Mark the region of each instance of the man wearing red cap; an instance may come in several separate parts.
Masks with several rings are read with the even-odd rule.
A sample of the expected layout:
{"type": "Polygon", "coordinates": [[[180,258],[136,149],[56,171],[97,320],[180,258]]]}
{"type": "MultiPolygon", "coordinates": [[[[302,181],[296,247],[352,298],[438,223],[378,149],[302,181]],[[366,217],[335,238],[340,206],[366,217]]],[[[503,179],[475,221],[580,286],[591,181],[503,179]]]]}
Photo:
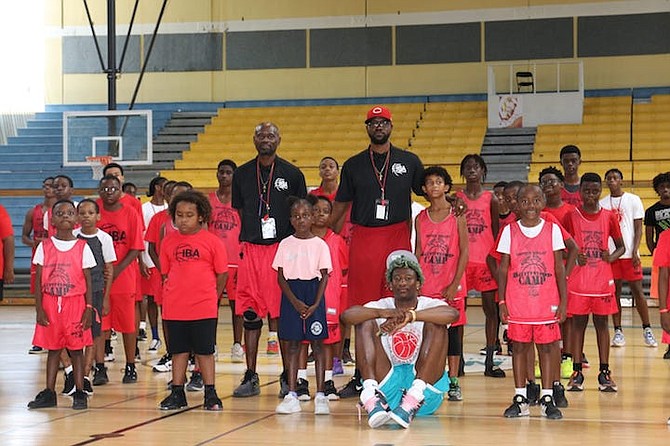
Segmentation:
{"type": "MultiPolygon", "coordinates": [[[[423,166],[419,158],[413,153],[393,146],[389,140],[393,128],[391,111],[384,106],[375,106],[368,111],[365,122],[370,141],[368,148],[348,159],[343,165],[341,179],[335,200],[331,219],[334,229],[339,232],[342,225],[342,219],[350,205],[353,227],[350,250],[348,293],[348,306],[360,305],[391,295],[385,280],[385,260],[389,253],[398,249],[410,250],[411,214],[411,192],[422,194],[421,185],[423,166]]],[[[359,384],[355,376],[351,387],[359,384]]],[[[345,392],[344,396],[356,396],[345,392]]]]}

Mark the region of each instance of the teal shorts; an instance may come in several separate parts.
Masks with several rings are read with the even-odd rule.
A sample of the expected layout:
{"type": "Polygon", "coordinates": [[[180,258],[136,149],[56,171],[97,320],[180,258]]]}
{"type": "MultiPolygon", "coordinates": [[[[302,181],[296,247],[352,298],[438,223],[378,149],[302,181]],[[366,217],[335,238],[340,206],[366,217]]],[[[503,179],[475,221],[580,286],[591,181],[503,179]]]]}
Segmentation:
{"type": "MultiPolygon", "coordinates": [[[[416,376],[413,364],[405,364],[392,367],[381,382],[379,388],[383,393],[391,410],[395,409],[400,403],[403,395],[403,391],[409,389],[416,376]]],[[[444,394],[448,391],[450,382],[448,375],[446,371],[441,378],[434,385],[428,384],[424,392],[424,402],[416,415],[423,416],[432,414],[438,410],[444,398],[444,394]]]]}

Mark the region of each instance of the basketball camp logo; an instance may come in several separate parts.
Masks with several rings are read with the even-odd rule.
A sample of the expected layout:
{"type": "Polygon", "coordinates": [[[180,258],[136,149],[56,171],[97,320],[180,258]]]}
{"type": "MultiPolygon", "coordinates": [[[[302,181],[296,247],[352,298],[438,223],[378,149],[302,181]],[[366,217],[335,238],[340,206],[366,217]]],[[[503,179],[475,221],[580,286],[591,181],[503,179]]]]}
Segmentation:
{"type": "Polygon", "coordinates": [[[391,351],[397,362],[405,364],[413,362],[418,353],[419,342],[420,340],[417,334],[410,330],[403,329],[391,335],[391,351]]]}
{"type": "Polygon", "coordinates": [[[74,286],[71,282],[67,269],[61,265],[55,265],[54,270],[50,273],[42,287],[44,293],[54,296],[65,296],[74,286]]]}
{"type": "Polygon", "coordinates": [[[513,277],[528,293],[529,297],[539,297],[540,291],[543,284],[553,275],[547,271],[547,268],[543,261],[544,252],[528,252],[526,253],[520,253],[519,271],[513,273],[513,277]]]}
{"type": "Polygon", "coordinates": [[[467,230],[469,241],[473,243],[477,242],[478,236],[486,230],[487,226],[486,222],[483,215],[483,211],[479,209],[470,209],[466,211],[467,230]]]}
{"type": "Polygon", "coordinates": [[[449,244],[450,235],[438,234],[427,234],[428,241],[425,250],[422,254],[423,262],[430,268],[430,272],[434,275],[438,275],[450,258],[454,256],[454,254],[450,253],[449,244]]]}
{"type": "Polygon", "coordinates": [[[227,207],[217,210],[212,219],[211,225],[212,227],[220,237],[225,237],[228,232],[235,229],[237,226],[237,222],[233,213],[237,212],[232,209],[227,207]]]}
{"type": "Polygon", "coordinates": [[[407,173],[407,169],[406,166],[401,163],[394,163],[391,167],[391,172],[397,177],[398,177],[407,173]]]}
{"type": "Polygon", "coordinates": [[[111,223],[106,223],[101,225],[100,229],[109,234],[113,241],[114,246],[125,245],[127,244],[127,237],[126,232],[118,228],[115,224],[111,223]]]}
{"type": "Polygon", "coordinates": [[[590,267],[596,267],[601,259],[602,257],[603,235],[603,231],[591,231],[585,230],[583,233],[583,239],[584,245],[582,251],[586,257],[587,261],[586,265],[590,267]]]}
{"type": "Polygon", "coordinates": [[[320,336],[323,332],[324,328],[322,323],[318,321],[313,321],[310,325],[309,329],[310,333],[314,336],[320,336]]]}
{"type": "Polygon", "coordinates": [[[289,186],[287,180],[283,178],[280,177],[275,179],[274,184],[275,189],[279,191],[284,191],[288,190],[289,186]]]}
{"type": "Polygon", "coordinates": [[[174,251],[174,256],[177,262],[187,262],[192,261],[199,260],[200,256],[198,248],[195,248],[189,244],[184,243],[177,246],[174,251]]]}

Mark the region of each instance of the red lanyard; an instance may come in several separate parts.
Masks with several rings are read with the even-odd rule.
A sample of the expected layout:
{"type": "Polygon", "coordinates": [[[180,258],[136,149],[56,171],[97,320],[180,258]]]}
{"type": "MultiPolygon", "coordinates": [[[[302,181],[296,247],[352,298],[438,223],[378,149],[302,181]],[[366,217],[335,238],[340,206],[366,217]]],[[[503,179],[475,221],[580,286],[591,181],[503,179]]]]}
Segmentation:
{"type": "Polygon", "coordinates": [[[380,186],[381,192],[381,199],[384,200],[385,196],[385,189],[387,178],[388,170],[388,166],[390,159],[390,147],[387,152],[385,161],[383,166],[381,170],[378,170],[375,164],[371,148],[369,151],[371,164],[375,173],[375,178],[380,186]]]}
{"type": "Polygon", "coordinates": [[[272,180],[275,164],[273,161],[267,181],[262,183],[261,179],[261,175],[260,164],[257,158],[257,182],[259,197],[259,208],[258,213],[259,217],[269,218],[270,210],[270,188],[269,186],[272,180]],[[263,205],[265,205],[265,213],[263,213],[263,205]]]}

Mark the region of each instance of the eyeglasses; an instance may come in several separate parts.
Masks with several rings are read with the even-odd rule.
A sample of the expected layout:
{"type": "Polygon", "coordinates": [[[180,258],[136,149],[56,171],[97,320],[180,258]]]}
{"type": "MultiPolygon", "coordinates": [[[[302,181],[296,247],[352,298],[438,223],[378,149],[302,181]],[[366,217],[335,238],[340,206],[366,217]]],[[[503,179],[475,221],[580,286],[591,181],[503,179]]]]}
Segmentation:
{"type": "Polygon", "coordinates": [[[371,121],[367,123],[366,124],[368,128],[386,127],[390,126],[391,122],[392,121],[384,120],[381,120],[377,121],[371,121]]]}
{"type": "Polygon", "coordinates": [[[74,217],[76,214],[74,210],[70,210],[72,211],[58,211],[54,212],[54,215],[61,218],[66,216],[70,217],[74,217]]]}
{"type": "Polygon", "coordinates": [[[114,187],[103,187],[99,189],[101,192],[110,193],[114,193],[120,190],[120,188],[114,187]]]}

